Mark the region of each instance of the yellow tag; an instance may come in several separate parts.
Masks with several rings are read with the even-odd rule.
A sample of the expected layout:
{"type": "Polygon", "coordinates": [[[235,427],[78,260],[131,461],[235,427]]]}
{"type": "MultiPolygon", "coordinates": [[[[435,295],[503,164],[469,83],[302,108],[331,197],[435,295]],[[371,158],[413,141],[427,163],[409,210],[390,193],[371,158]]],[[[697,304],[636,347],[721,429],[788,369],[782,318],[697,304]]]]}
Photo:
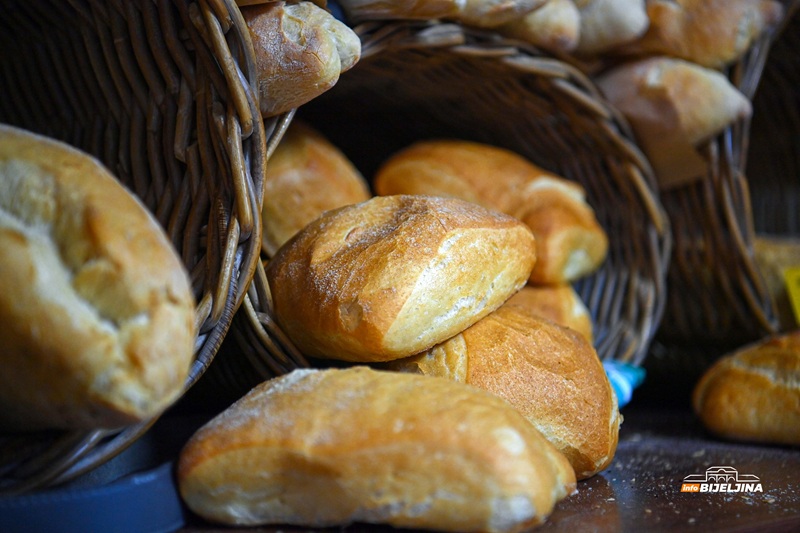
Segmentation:
{"type": "Polygon", "coordinates": [[[800,325],[800,267],[793,267],[785,269],[784,273],[784,278],[788,295],[792,306],[796,323],[800,325]]]}

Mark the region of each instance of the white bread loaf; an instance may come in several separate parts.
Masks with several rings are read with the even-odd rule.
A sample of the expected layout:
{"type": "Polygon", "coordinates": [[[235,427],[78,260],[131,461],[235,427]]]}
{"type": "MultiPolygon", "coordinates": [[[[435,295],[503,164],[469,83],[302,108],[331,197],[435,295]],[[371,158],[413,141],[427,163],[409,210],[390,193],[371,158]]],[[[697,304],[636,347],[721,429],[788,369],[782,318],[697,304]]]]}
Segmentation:
{"type": "Polygon", "coordinates": [[[706,428],[715,434],[726,439],[792,445],[800,445],[800,330],[795,330],[753,343],[723,357],[708,369],[697,383],[693,392],[693,405],[696,413],[706,428]]]}
{"type": "Polygon", "coordinates": [[[721,73],[680,59],[659,56],[621,64],[597,78],[597,84],[602,93],[628,120],[641,146],[651,162],[662,190],[679,186],[706,173],[706,163],[697,152],[696,148],[735,122],[751,115],[752,107],[748,99],[721,73]]]}
{"type": "Polygon", "coordinates": [[[530,312],[552,321],[562,326],[570,328],[584,336],[591,345],[594,341],[593,324],[590,311],[571,285],[567,284],[551,285],[542,285],[538,286],[529,284],[511,297],[506,303],[528,308],[530,312]]]}
{"type": "Polygon", "coordinates": [[[374,176],[373,185],[377,194],[423,194],[459,198],[501,211],[525,222],[532,230],[536,239],[537,261],[530,277],[531,282],[537,284],[559,284],[577,279],[596,270],[605,259],[608,251],[608,238],[585,199],[585,192],[581,185],[540,168],[514,152],[482,143],[448,139],[438,139],[418,142],[397,152],[385,161],[374,176]]]}
{"type": "Polygon", "coordinates": [[[483,391],[446,380],[355,367],[343,370],[298,370],[262,384],[196,432],[180,453],[177,470],[178,490],[191,510],[214,522],[239,525],[290,524],[314,527],[341,526],[353,522],[387,524],[397,527],[462,532],[515,532],[542,522],[557,502],[575,490],[575,477],[565,458],[507,403],[483,391]]]}
{"type": "Polygon", "coordinates": [[[369,187],[361,174],[344,154],[320,133],[308,125],[295,120],[284,135],[270,159],[265,175],[265,187],[262,211],[263,219],[262,245],[267,255],[271,257],[281,246],[306,225],[326,211],[332,209],[365,201],[371,197],[369,187]]]}
{"type": "Polygon", "coordinates": [[[455,337],[421,354],[384,364],[387,369],[447,378],[483,389],[508,401],[566,456],[580,480],[590,477],[607,467],[615,456],[621,419],[616,399],[597,353],[582,335],[532,313],[528,308],[508,303],[455,337]]]}
{"type": "Polygon", "coordinates": [[[649,20],[645,6],[645,0],[574,0],[580,14],[580,35],[578,44],[576,48],[577,53],[588,56],[595,56],[608,52],[613,49],[636,40],[642,36],[649,26],[649,20]]]}
{"type": "Polygon", "coordinates": [[[768,30],[777,26],[783,17],[783,8],[781,3],[771,0],[648,0],[646,8],[650,23],[648,29],[641,37],[625,49],[631,52],[672,56],[714,69],[721,69],[740,59],[758,37],[768,30]]]}
{"type": "Polygon", "coordinates": [[[309,1],[294,3],[278,1],[256,5],[242,6],[241,12],[250,32],[255,53],[260,109],[262,116],[269,117],[287,112],[310,101],[331,88],[338,82],[340,74],[348,70],[359,61],[361,53],[360,39],[349,27],[335,18],[331,13],[309,1]]]}
{"type": "Polygon", "coordinates": [[[580,13],[573,0],[548,0],[543,6],[498,28],[499,33],[525,41],[546,50],[564,52],[571,52],[577,47],[580,37],[580,13]]]}
{"type": "Polygon", "coordinates": [[[368,201],[326,212],[306,227],[280,249],[267,265],[266,272],[273,299],[275,319],[303,353],[312,357],[361,362],[385,361],[407,356],[426,349],[456,334],[495,309],[524,285],[535,262],[534,238],[529,229],[516,219],[458,199],[398,195],[372,198],[368,201]]]}
{"type": "Polygon", "coordinates": [[[186,271],[160,227],[146,209],[94,158],[62,143],[8,126],[0,126],[0,303],[0,368],[0,427],[16,429],[114,427],[138,422],[160,413],[182,393],[193,357],[195,308],[186,271]]]}

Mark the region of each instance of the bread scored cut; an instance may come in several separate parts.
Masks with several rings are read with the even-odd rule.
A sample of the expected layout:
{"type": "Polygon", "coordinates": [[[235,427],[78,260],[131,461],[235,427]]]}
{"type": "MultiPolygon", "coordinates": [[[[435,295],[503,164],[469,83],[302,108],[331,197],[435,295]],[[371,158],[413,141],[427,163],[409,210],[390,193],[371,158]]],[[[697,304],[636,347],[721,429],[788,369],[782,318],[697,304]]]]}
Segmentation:
{"type": "Polygon", "coordinates": [[[312,527],[342,526],[352,522],[384,524],[405,528],[462,532],[517,532],[544,521],[557,502],[575,490],[575,478],[567,460],[506,402],[481,390],[444,379],[352,367],[345,369],[302,369],[261,384],[196,432],[180,453],[176,474],[180,493],[190,509],[212,522],[240,525],[288,524],[312,527]]]}
{"type": "Polygon", "coordinates": [[[534,238],[529,229],[517,219],[460,199],[407,195],[376,197],[357,204],[325,212],[286,243],[268,263],[266,269],[276,321],[301,351],[310,357],[358,362],[386,361],[418,353],[458,333],[498,307],[524,285],[536,260],[534,238]]]}
{"type": "Polygon", "coordinates": [[[26,430],[50,428],[83,429],[114,427],[140,422],[161,412],[181,394],[194,356],[195,328],[195,307],[187,272],[164,233],[145,207],[94,158],[66,144],[6,125],[0,126],[0,338],[3,346],[0,355],[0,428],[26,430]]]}

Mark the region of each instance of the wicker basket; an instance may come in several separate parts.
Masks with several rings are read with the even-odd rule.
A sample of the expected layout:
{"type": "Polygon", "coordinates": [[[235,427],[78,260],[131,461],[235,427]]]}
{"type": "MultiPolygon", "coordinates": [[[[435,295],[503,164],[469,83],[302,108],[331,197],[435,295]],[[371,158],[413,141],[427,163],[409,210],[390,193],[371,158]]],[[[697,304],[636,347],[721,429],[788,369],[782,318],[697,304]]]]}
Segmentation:
{"type": "MultiPolygon", "coordinates": [[[[599,271],[577,283],[575,287],[589,307],[594,321],[597,351],[602,358],[640,364],[659,323],[663,309],[666,269],[671,241],[668,222],[655,191],[652,171],[632,140],[626,123],[600,99],[592,83],[576,70],[521,43],[501,39],[497,35],[437,21],[364,23],[354,28],[362,40],[362,58],[354,68],[343,75],[333,89],[300,108],[297,115],[320,130],[351,159],[366,177],[371,177],[378,164],[396,150],[423,138],[450,137],[489,143],[516,151],[543,167],[582,184],[611,240],[609,258],[599,271]]],[[[255,381],[309,365],[280,334],[269,314],[269,292],[265,279],[259,270],[232,331],[250,367],[230,370],[247,387],[255,381]]]]}
{"type": "MultiPolygon", "coordinates": [[[[15,0],[5,3],[0,31],[0,120],[67,142],[97,157],[150,208],[165,229],[190,273],[197,304],[196,322],[198,326],[195,359],[186,387],[193,385],[208,368],[245,297],[259,263],[264,171],[267,159],[291,119],[291,113],[265,122],[260,116],[255,86],[254,51],[240,11],[233,0],[73,0],[57,2],[15,0]]],[[[117,455],[149,428],[154,420],[114,431],[54,432],[3,436],[0,440],[0,492],[18,493],[69,480],[117,455]]]]}
{"type": "MultiPolygon", "coordinates": [[[[661,198],[670,218],[675,243],[672,263],[669,267],[667,308],[658,337],[659,342],[679,351],[689,347],[699,347],[710,354],[719,354],[777,331],[778,321],[770,294],[756,264],[753,247],[755,233],[750,184],[746,172],[752,117],[738,121],[699,149],[706,161],[707,173],[689,184],[661,192],[661,198]]],[[[742,59],[728,69],[727,74],[732,83],[752,101],[761,80],[763,71],[776,31],[767,31],[757,40],[742,59]]],[[[705,365],[715,356],[709,355],[701,364],[705,365]]],[[[754,115],[761,113],[756,107],[754,115]]]]}

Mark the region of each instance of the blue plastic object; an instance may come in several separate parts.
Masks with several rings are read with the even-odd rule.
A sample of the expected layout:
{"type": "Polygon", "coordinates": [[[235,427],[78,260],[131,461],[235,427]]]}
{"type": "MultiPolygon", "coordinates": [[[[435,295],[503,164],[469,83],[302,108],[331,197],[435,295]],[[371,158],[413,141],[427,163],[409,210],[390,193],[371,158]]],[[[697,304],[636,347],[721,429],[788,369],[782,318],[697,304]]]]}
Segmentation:
{"type": "Polygon", "coordinates": [[[634,390],[644,382],[646,375],[644,368],[634,366],[624,363],[613,361],[604,361],[603,365],[610,383],[616,394],[618,402],[620,408],[627,404],[631,401],[634,390]]]}

